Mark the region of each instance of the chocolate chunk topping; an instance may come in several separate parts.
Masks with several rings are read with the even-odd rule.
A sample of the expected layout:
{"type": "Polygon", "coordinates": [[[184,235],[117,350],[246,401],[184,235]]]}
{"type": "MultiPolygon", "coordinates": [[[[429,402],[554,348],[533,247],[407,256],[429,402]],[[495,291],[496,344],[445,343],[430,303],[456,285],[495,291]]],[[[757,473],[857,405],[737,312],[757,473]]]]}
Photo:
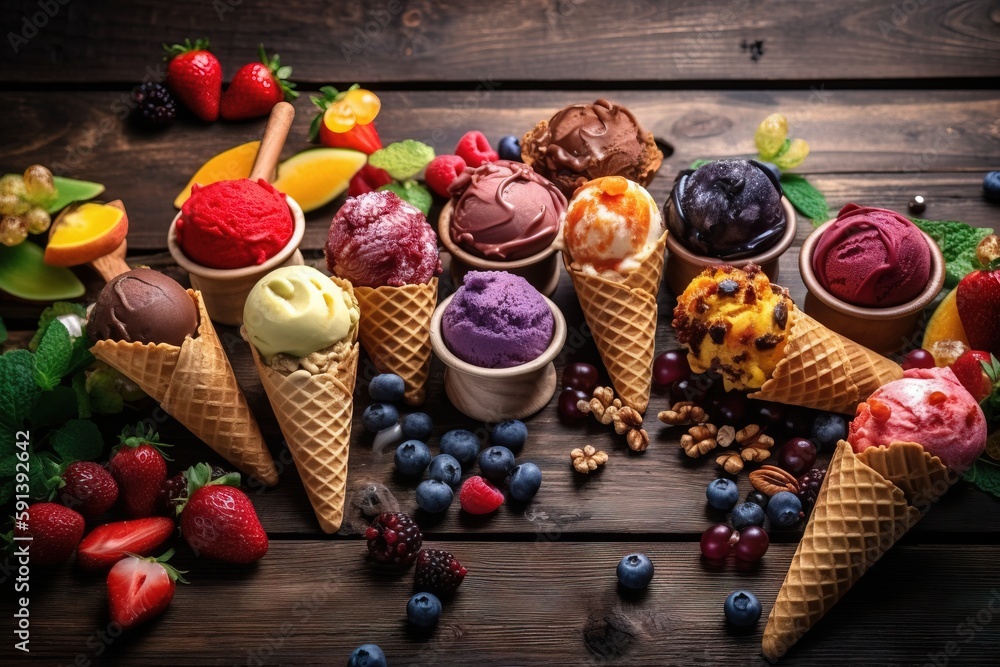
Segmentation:
{"type": "Polygon", "coordinates": [[[725,336],[732,326],[727,322],[713,323],[708,329],[708,333],[714,343],[720,345],[723,343],[725,336]]]}
{"type": "Polygon", "coordinates": [[[772,349],[785,338],[771,333],[760,336],[755,341],[756,349],[763,350],[772,349]]]}
{"type": "Polygon", "coordinates": [[[774,322],[780,329],[784,330],[787,324],[788,310],[784,301],[780,301],[774,308],[773,315],[774,322]]]}

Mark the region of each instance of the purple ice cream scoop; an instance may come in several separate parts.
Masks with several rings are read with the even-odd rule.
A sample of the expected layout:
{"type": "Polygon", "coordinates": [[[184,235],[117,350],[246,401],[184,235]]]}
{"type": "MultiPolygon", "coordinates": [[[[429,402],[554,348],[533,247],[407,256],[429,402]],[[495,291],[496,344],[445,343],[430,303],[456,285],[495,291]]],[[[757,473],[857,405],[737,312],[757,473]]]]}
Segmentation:
{"type": "Polygon", "coordinates": [[[506,272],[491,271],[485,272],[471,271],[464,276],[464,285],[457,290],[442,316],[442,335],[445,343],[456,356],[466,362],[482,368],[507,368],[527,363],[539,357],[551,343],[554,330],[554,316],[542,295],[523,278],[506,272]]]}

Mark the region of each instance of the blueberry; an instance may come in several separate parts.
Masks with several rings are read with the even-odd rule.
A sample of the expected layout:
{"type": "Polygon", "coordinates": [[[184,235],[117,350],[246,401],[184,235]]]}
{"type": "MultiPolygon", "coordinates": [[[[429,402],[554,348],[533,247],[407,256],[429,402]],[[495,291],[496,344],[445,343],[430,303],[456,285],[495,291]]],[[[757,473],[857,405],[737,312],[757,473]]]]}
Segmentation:
{"type": "Polygon", "coordinates": [[[426,444],[417,440],[407,440],[398,446],[395,451],[394,458],[394,462],[397,469],[403,474],[409,476],[415,476],[421,474],[427,467],[431,460],[431,454],[426,444]]]}
{"type": "Polygon", "coordinates": [[[528,432],[526,425],[522,422],[518,420],[506,420],[496,425],[492,433],[491,441],[494,445],[498,445],[506,447],[514,451],[519,451],[523,446],[527,438],[528,432]]]}
{"type": "Polygon", "coordinates": [[[515,465],[515,458],[513,453],[508,448],[499,446],[491,446],[483,451],[479,457],[479,465],[482,475],[494,483],[499,484],[503,482],[515,465]]]}
{"type": "Polygon", "coordinates": [[[422,592],[416,594],[411,597],[407,604],[407,617],[410,623],[416,626],[424,628],[431,627],[437,623],[442,612],[442,605],[438,597],[431,593],[422,592]]]}
{"type": "Polygon", "coordinates": [[[617,577],[621,585],[630,589],[642,589],[647,587],[653,577],[654,571],[653,565],[648,557],[641,553],[632,553],[622,558],[617,567],[617,577]]]}
{"type": "Polygon", "coordinates": [[[375,403],[368,406],[364,411],[362,415],[362,422],[365,428],[370,431],[375,433],[393,427],[398,421],[398,412],[395,406],[387,403],[375,403]]]}
{"type": "Polygon", "coordinates": [[[398,403],[402,401],[404,396],[405,386],[403,379],[399,376],[395,374],[381,374],[374,377],[369,384],[368,391],[371,398],[375,401],[394,403],[398,403]]]}
{"type": "Polygon", "coordinates": [[[363,644],[353,651],[347,663],[347,667],[387,667],[387,661],[383,651],[377,645],[371,644],[363,644]]]}
{"type": "Polygon", "coordinates": [[[452,486],[457,486],[461,479],[462,471],[461,465],[458,460],[448,454],[439,454],[432,459],[429,468],[429,475],[430,479],[440,481],[452,486]]]}
{"type": "Polygon", "coordinates": [[[521,146],[520,141],[516,136],[510,135],[506,135],[500,139],[498,146],[498,152],[500,159],[518,162],[522,162],[521,153],[521,146]]]}
{"type": "Polygon", "coordinates": [[[476,460],[480,447],[480,443],[476,435],[468,430],[456,429],[445,433],[442,437],[440,443],[440,449],[442,453],[449,454],[459,461],[464,468],[470,465],[476,460]]]}
{"type": "Polygon", "coordinates": [[[401,425],[404,437],[424,441],[428,440],[432,434],[433,426],[433,421],[427,413],[419,412],[408,414],[402,418],[401,425]]]}
{"type": "Polygon", "coordinates": [[[735,506],[730,514],[730,522],[733,529],[740,530],[750,526],[762,526],[765,518],[765,510],[759,505],[752,502],[744,502],[735,506]]]}
{"type": "Polygon", "coordinates": [[[724,608],[727,620],[734,626],[743,628],[752,626],[757,623],[761,615],[762,609],[760,602],[754,594],[745,590],[737,590],[730,594],[725,601],[724,608]]]}
{"type": "Polygon", "coordinates": [[[842,415],[831,413],[824,413],[817,416],[814,420],[811,429],[811,439],[821,448],[834,446],[839,440],[846,439],[847,435],[847,424],[845,419],[842,415]]]}
{"type": "Polygon", "coordinates": [[[795,526],[803,516],[801,501],[796,494],[788,491],[783,491],[774,495],[770,500],[766,512],[768,517],[774,525],[781,527],[787,528],[795,526]]]}
{"type": "Polygon", "coordinates": [[[993,203],[1000,203],[1000,171],[991,171],[984,176],[983,187],[984,195],[987,200],[993,203]]]}
{"type": "Polygon", "coordinates": [[[749,493],[746,498],[746,502],[756,504],[766,510],[770,498],[765,494],[759,491],[754,490],[749,493]]]}
{"type": "Polygon", "coordinates": [[[443,512],[448,509],[454,497],[454,493],[451,487],[447,484],[437,480],[429,479],[421,482],[416,489],[416,500],[419,507],[423,510],[430,513],[438,513],[443,512]]]}
{"type": "Polygon", "coordinates": [[[706,495],[709,505],[717,509],[724,510],[730,510],[735,506],[739,499],[739,493],[738,488],[735,482],[727,478],[720,478],[710,482],[706,490],[706,495]]]}
{"type": "Polygon", "coordinates": [[[512,499],[526,503],[537,494],[542,482],[542,473],[536,464],[529,462],[516,465],[511,471],[507,479],[508,490],[512,499]]]}

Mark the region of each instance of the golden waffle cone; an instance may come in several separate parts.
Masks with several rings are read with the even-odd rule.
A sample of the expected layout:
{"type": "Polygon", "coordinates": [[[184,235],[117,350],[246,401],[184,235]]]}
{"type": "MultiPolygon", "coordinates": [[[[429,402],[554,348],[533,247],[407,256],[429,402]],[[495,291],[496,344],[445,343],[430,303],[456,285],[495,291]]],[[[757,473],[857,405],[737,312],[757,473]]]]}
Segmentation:
{"type": "Polygon", "coordinates": [[[379,372],[400,374],[405,384],[405,401],[412,406],[422,404],[425,399],[424,386],[428,376],[431,357],[430,323],[437,300],[438,279],[434,277],[428,283],[398,287],[386,286],[377,288],[365,287],[353,287],[361,309],[360,330],[361,342],[379,372]]]}
{"type": "Polygon", "coordinates": [[[263,362],[255,347],[251,344],[252,355],[266,393],[271,404],[321,528],[326,533],[336,533],[343,520],[353,408],[353,393],[358,363],[359,345],[354,343],[349,354],[335,367],[324,373],[313,375],[302,369],[286,375],[263,362]]]}
{"type": "Polygon", "coordinates": [[[616,281],[605,277],[587,274],[574,266],[564,252],[563,259],[571,278],[586,320],[616,392],[624,404],[642,413],[647,409],[650,394],[657,312],[656,298],[662,273],[666,233],[659,238],[656,246],[640,267],[628,275],[624,281],[616,281]]]}
{"type": "Polygon", "coordinates": [[[181,346],[105,340],[97,342],[90,350],[96,357],[118,370],[135,382],[168,413],[238,469],[270,486],[278,482],[278,474],[255,419],[251,413],[204,305],[200,292],[187,290],[199,311],[198,336],[186,338],[181,346]]]}
{"type": "Polygon", "coordinates": [[[811,516],[770,614],[762,641],[763,655],[770,660],[778,659],[819,620],[884,553],[922,517],[921,513],[907,503],[904,492],[860,460],[846,441],[839,441],[811,516]]]}
{"type": "Polygon", "coordinates": [[[794,309],[789,313],[790,327],[783,360],[779,361],[771,376],[756,393],[749,394],[753,398],[854,415],[857,404],[866,399],[876,389],[889,382],[903,377],[903,369],[896,363],[830,330],[798,309],[794,309]]]}
{"type": "Polygon", "coordinates": [[[909,442],[893,442],[887,447],[868,447],[856,457],[902,490],[908,502],[923,513],[935,502],[959,479],[959,475],[951,473],[939,458],[930,454],[919,443],[909,442]]]}

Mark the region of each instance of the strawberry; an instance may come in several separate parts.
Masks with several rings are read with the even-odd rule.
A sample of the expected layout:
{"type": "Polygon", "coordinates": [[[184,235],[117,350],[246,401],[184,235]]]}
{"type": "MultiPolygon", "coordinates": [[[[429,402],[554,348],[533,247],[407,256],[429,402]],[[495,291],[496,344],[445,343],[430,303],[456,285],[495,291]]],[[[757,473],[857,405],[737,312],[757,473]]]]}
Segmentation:
{"type": "Polygon", "coordinates": [[[366,164],[352,177],[349,183],[348,192],[348,197],[354,197],[378,190],[382,186],[387,185],[393,181],[392,177],[383,169],[366,164]]]}
{"type": "Polygon", "coordinates": [[[76,461],[67,465],[61,476],[60,487],[56,492],[60,503],[76,510],[88,520],[107,512],[118,499],[119,491],[118,486],[111,474],[101,464],[85,461],[76,461]]]}
{"type": "Polygon", "coordinates": [[[482,477],[478,476],[471,476],[462,486],[459,496],[462,509],[471,514],[488,514],[498,509],[504,502],[504,495],[498,488],[482,477]]]}
{"type": "Polygon", "coordinates": [[[269,59],[261,43],[258,50],[262,62],[246,64],[233,77],[221,100],[221,115],[226,120],[243,120],[267,115],[278,101],[295,99],[299,93],[293,90],[296,85],[286,80],[292,71],[291,67],[281,66],[278,54],[269,59]]]}
{"type": "Polygon", "coordinates": [[[207,50],[209,46],[208,40],[199,39],[192,44],[190,39],[186,39],[184,44],[163,45],[167,53],[168,66],[166,76],[166,82],[172,93],[199,118],[206,121],[214,121],[218,118],[222,93],[222,68],[217,58],[207,50]]]}
{"type": "Polygon", "coordinates": [[[424,179],[430,189],[436,194],[445,198],[450,198],[449,187],[455,180],[465,170],[467,165],[463,158],[456,155],[445,154],[436,156],[425,169],[424,179]]]}
{"type": "Polygon", "coordinates": [[[348,90],[342,93],[332,86],[325,86],[320,88],[321,97],[312,96],[310,99],[319,111],[313,119],[310,126],[309,137],[310,141],[319,143],[324,146],[357,150],[369,155],[384,147],[373,122],[364,124],[354,123],[352,127],[345,132],[334,132],[324,122],[324,117],[328,108],[344,99],[349,92],[358,88],[356,84],[348,90]]]}
{"type": "Polygon", "coordinates": [[[131,554],[117,562],[108,573],[107,584],[110,619],[124,630],[128,629],[157,616],[165,610],[173,598],[177,581],[188,583],[181,575],[185,572],[177,570],[165,562],[173,555],[173,550],[169,550],[158,558],[141,558],[131,554]]]}
{"type": "Polygon", "coordinates": [[[975,350],[983,350],[1000,357],[1000,237],[989,235],[978,244],[976,253],[982,269],[976,270],[964,277],[957,286],[956,303],[960,319],[971,347],[975,350]]]}
{"type": "Polygon", "coordinates": [[[157,509],[159,491],[167,475],[167,468],[164,457],[158,447],[166,446],[160,443],[153,427],[148,432],[140,422],[133,431],[125,429],[121,436],[121,443],[114,449],[108,465],[110,472],[119,486],[125,512],[130,518],[139,518],[153,515],[157,509]]]}
{"type": "Polygon", "coordinates": [[[202,463],[188,469],[186,473],[189,485],[187,497],[180,507],[181,532],[187,542],[197,554],[232,563],[252,563],[263,557],[268,549],[268,538],[261,525],[252,504],[246,494],[235,487],[240,483],[240,474],[232,473],[216,480],[210,480],[211,470],[207,464],[202,463]]]}
{"type": "Polygon", "coordinates": [[[991,355],[986,352],[975,350],[967,350],[956,359],[951,368],[958,379],[962,384],[977,401],[981,401],[992,392],[992,384],[989,377],[983,367],[983,363],[991,364],[991,355]]]}
{"type": "Polygon", "coordinates": [[[105,571],[111,568],[116,562],[129,555],[145,556],[150,554],[167,540],[173,532],[175,526],[173,520],[163,517],[151,517],[140,519],[110,523],[98,526],[87,535],[78,546],[77,557],[78,564],[82,569],[90,571],[105,571]]]}
{"type": "Polygon", "coordinates": [[[478,131],[469,131],[460,139],[455,149],[455,154],[462,158],[469,167],[477,168],[486,162],[496,162],[499,158],[498,153],[493,149],[485,135],[478,131]]]}
{"type": "Polygon", "coordinates": [[[81,514],[60,504],[45,502],[33,504],[24,512],[18,514],[14,526],[14,537],[30,537],[29,548],[31,564],[41,566],[51,566],[62,562],[69,558],[82,537],[86,521],[81,514]]]}

